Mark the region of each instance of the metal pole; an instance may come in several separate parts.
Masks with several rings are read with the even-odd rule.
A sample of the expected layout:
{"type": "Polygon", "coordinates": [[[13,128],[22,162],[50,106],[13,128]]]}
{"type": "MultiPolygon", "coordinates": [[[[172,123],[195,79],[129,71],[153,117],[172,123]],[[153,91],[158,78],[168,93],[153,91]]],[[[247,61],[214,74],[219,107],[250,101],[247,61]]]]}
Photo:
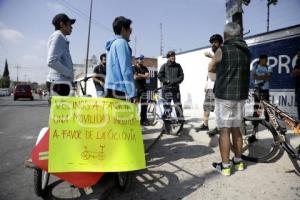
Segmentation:
{"type": "Polygon", "coordinates": [[[16,69],[17,67],[17,84],[18,82],[18,72],[19,66],[17,64],[16,69]]]}
{"type": "MultiPolygon", "coordinates": [[[[89,50],[90,36],[91,22],[92,8],[92,4],[93,0],[91,0],[90,5],[90,12],[89,21],[88,36],[87,47],[86,62],[85,74],[85,78],[87,77],[88,65],[89,50]]],[[[85,81],[84,93],[86,93],[87,84],[85,81]]]]}
{"type": "Polygon", "coordinates": [[[269,32],[269,22],[270,8],[270,3],[268,0],[267,7],[267,32],[269,32]]]}

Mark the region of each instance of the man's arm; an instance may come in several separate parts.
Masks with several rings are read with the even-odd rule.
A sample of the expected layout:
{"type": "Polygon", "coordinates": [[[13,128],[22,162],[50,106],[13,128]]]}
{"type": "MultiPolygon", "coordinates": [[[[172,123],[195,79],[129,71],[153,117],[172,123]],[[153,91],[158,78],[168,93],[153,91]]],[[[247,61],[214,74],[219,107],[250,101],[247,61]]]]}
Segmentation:
{"type": "Polygon", "coordinates": [[[208,68],[208,72],[216,73],[216,68],[217,64],[221,62],[222,58],[222,52],[221,48],[218,48],[214,55],[209,63],[208,68]]]}
{"type": "Polygon", "coordinates": [[[149,73],[141,74],[139,74],[139,73],[135,75],[135,78],[136,80],[147,79],[149,78],[149,73]]]}
{"type": "Polygon", "coordinates": [[[98,83],[103,86],[104,86],[104,81],[99,80],[98,78],[101,77],[101,74],[96,74],[94,73],[92,77],[94,79],[92,80],[98,83]]]}
{"type": "Polygon", "coordinates": [[[123,83],[126,89],[127,93],[127,95],[131,98],[136,96],[136,91],[134,81],[133,73],[131,63],[131,51],[127,42],[128,41],[122,40],[116,50],[117,52],[119,62],[121,71],[123,78],[124,83],[123,83]]]}
{"type": "Polygon", "coordinates": [[[184,79],[184,74],[182,68],[180,64],[178,64],[179,66],[179,74],[177,78],[175,79],[174,84],[180,84],[184,79]]]}
{"type": "Polygon", "coordinates": [[[266,73],[268,74],[262,75],[257,75],[254,70],[252,73],[252,76],[253,80],[260,80],[267,81],[271,79],[272,75],[272,73],[270,72],[266,73]]]}
{"type": "Polygon", "coordinates": [[[105,78],[103,74],[102,75],[101,67],[99,67],[99,72],[97,69],[98,66],[97,65],[94,69],[92,79],[93,77],[93,81],[98,83],[102,86],[104,86],[105,78]]]}
{"type": "Polygon", "coordinates": [[[161,82],[165,84],[169,83],[169,80],[166,79],[165,74],[165,65],[166,64],[162,65],[157,76],[160,81],[161,82]]]}
{"type": "Polygon", "coordinates": [[[136,76],[136,80],[145,79],[149,79],[149,70],[145,67],[144,66],[145,74],[143,74],[137,73],[136,76]]]}
{"type": "Polygon", "coordinates": [[[205,52],[204,55],[209,58],[212,58],[213,56],[214,55],[209,52],[205,52]]]}
{"type": "Polygon", "coordinates": [[[54,69],[55,70],[59,73],[67,77],[72,77],[73,71],[61,63],[60,60],[61,56],[63,55],[64,43],[66,43],[66,42],[62,36],[58,35],[58,36],[51,38],[50,44],[49,46],[47,59],[47,63],[49,67],[54,69]]]}

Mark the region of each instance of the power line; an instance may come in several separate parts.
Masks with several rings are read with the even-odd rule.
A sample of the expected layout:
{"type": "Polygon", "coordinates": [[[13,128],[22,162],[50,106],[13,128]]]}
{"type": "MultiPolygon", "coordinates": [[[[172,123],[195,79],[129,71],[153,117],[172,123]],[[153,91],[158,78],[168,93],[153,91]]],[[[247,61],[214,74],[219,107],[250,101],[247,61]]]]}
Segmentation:
{"type": "MultiPolygon", "coordinates": [[[[60,0],[64,5],[64,7],[70,10],[70,11],[75,13],[83,19],[88,22],[89,20],[89,16],[82,11],[71,4],[64,0],[60,0]]],[[[110,32],[111,34],[112,32],[111,28],[110,28],[93,18],[91,18],[91,22],[98,26],[94,26],[99,28],[99,25],[101,28],[102,26],[103,30],[110,32]]]]}

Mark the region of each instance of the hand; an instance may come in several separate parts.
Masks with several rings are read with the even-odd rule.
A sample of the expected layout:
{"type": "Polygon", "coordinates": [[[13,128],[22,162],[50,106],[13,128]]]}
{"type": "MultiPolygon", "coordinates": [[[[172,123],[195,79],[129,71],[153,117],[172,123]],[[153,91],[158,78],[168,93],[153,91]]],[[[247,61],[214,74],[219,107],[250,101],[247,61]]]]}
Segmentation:
{"type": "Polygon", "coordinates": [[[209,52],[205,52],[204,55],[209,58],[212,58],[214,56],[209,52]]]}

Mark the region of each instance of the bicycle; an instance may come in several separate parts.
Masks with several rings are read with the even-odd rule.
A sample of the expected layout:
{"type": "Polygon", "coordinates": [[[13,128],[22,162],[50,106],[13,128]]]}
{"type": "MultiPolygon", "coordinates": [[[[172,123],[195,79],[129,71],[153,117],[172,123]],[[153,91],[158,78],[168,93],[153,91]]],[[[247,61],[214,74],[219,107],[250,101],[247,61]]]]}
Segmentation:
{"type": "MultiPolygon", "coordinates": [[[[32,161],[29,160],[25,161],[25,166],[34,170],[34,180],[33,178],[34,184],[34,190],[36,195],[42,197],[45,195],[49,181],[50,177],[50,173],[47,172],[47,170],[39,168],[33,165],[32,161]]],[[[79,96],[81,95],[90,97],[92,95],[87,95],[85,90],[81,83],[84,82],[86,83],[91,77],[87,77],[80,80],[76,81],[71,84],[64,82],[60,82],[57,84],[64,84],[69,85],[70,89],[69,96],[79,96]],[[76,89],[78,83],[81,93],[76,89]]],[[[46,160],[48,153],[47,155],[48,148],[49,128],[45,127],[39,132],[37,140],[35,146],[39,145],[44,146],[43,149],[44,152],[39,152],[39,156],[46,160]]],[[[116,172],[117,177],[117,183],[120,190],[126,192],[130,189],[131,184],[132,180],[132,172],[116,172]]],[[[87,178],[92,179],[95,183],[101,178],[104,173],[98,172],[100,173],[94,172],[96,173],[91,173],[87,178]]],[[[87,156],[102,156],[97,154],[95,155],[89,155],[95,153],[93,152],[83,152],[84,159],[87,156]],[[84,153],[89,153],[86,156],[84,153]]],[[[58,95],[57,93],[53,91],[54,83],[51,88],[51,96],[58,95]]],[[[82,173],[78,173],[74,172],[68,174],[73,174],[74,178],[78,175],[78,178],[82,173]]],[[[44,164],[47,166],[48,162],[47,160],[44,164]]],[[[88,189],[87,186],[83,188],[88,189]]],[[[51,97],[49,102],[51,102],[51,97]]],[[[56,175],[56,173],[53,174],[56,175]]]]}
{"type": "Polygon", "coordinates": [[[167,100],[163,98],[161,90],[171,88],[170,86],[163,86],[165,87],[160,87],[154,90],[153,100],[149,100],[148,103],[147,114],[147,118],[149,122],[150,125],[157,126],[163,131],[164,131],[169,134],[174,135],[179,135],[183,128],[184,123],[184,119],[179,119],[176,113],[176,111],[178,112],[182,112],[182,109],[178,106],[180,105],[172,104],[170,105],[170,109],[166,109],[165,110],[164,105],[168,103],[167,100]]]}
{"type": "Polygon", "coordinates": [[[260,94],[253,93],[260,98],[260,107],[266,110],[270,118],[270,122],[268,122],[264,119],[255,117],[245,117],[243,125],[240,130],[244,133],[243,136],[244,144],[242,150],[242,159],[247,161],[254,162],[262,163],[266,162],[270,162],[279,157],[283,155],[284,151],[286,151],[295,169],[296,174],[300,175],[300,143],[295,149],[291,144],[286,136],[287,128],[281,124],[284,123],[290,127],[293,131],[295,135],[300,135],[300,122],[295,120],[289,115],[270,103],[265,100],[261,100],[260,94]],[[253,126],[253,122],[259,125],[253,126]]]}

